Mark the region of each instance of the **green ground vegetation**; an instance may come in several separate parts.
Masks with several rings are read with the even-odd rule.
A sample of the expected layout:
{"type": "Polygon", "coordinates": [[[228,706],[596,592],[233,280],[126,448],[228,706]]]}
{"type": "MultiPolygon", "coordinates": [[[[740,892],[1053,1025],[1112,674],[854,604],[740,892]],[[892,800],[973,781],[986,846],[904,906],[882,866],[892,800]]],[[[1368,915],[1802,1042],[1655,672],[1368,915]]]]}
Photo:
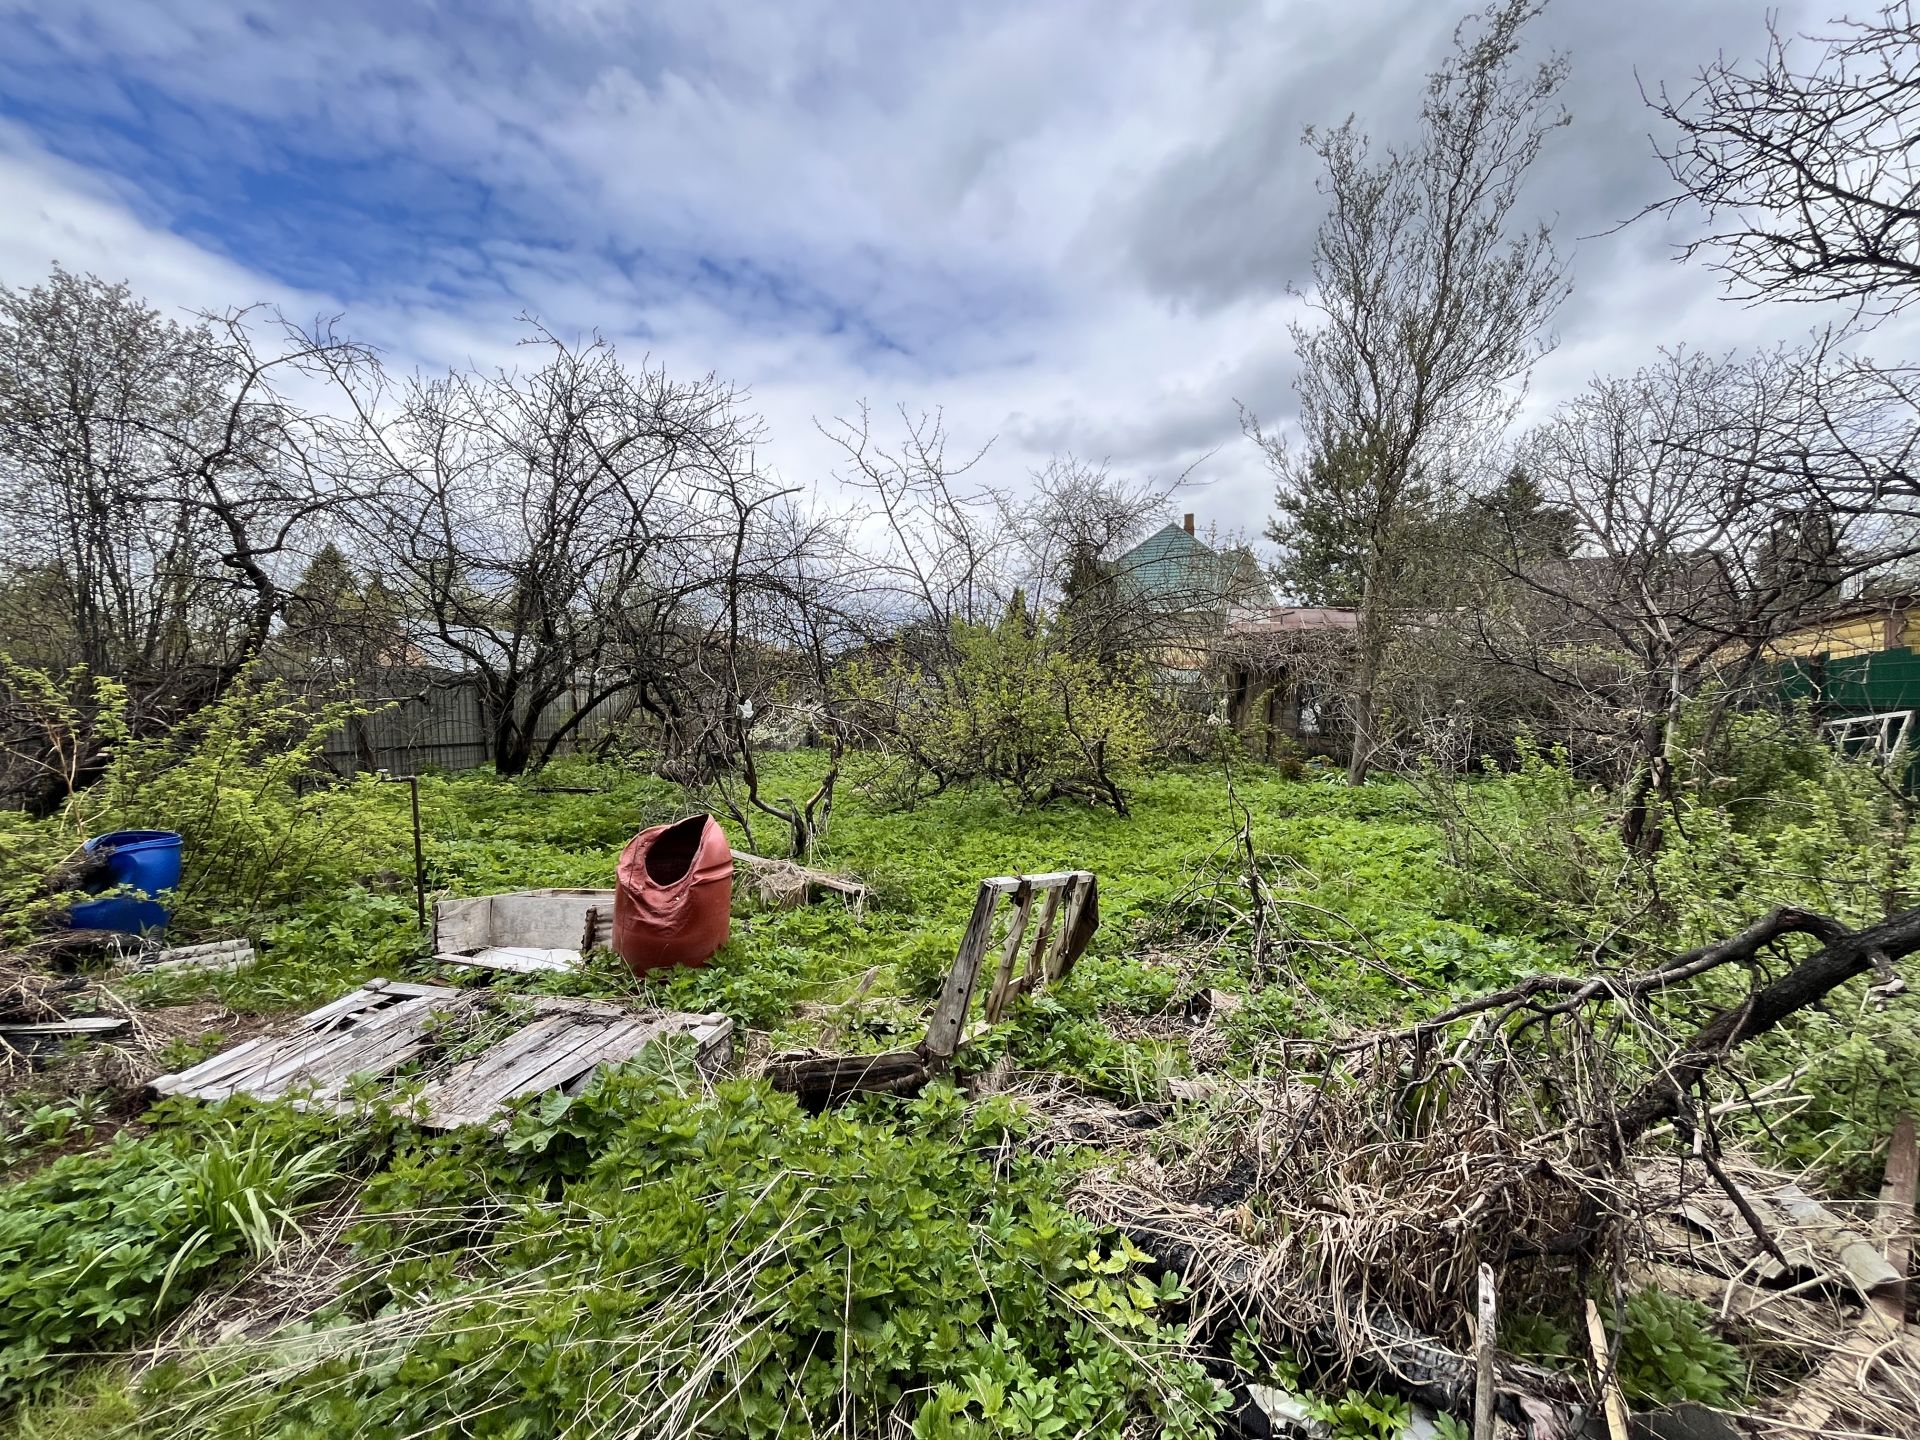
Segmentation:
{"type": "MultiPolygon", "coordinates": [[[[945,1084],[913,1103],[869,1101],[817,1118],[750,1078],[702,1090],[672,1053],[606,1075],[582,1097],[528,1106],[506,1132],[425,1137],[375,1112],[348,1125],[277,1106],[164,1104],[123,1130],[101,1102],[60,1093],[57,1066],[6,1097],[8,1183],[0,1191],[0,1388],[14,1434],[521,1435],[592,1429],[737,1436],[876,1433],[890,1415],[922,1437],[1119,1435],[1148,1415],[1171,1435],[1208,1434],[1224,1395],[1196,1362],[1178,1322],[1178,1281],[1062,1203],[1081,1157],[1030,1153],[1018,1103],[967,1104],[945,1084]],[[187,1323],[225,1293],[243,1311],[259,1265],[288,1257],[340,1281],[268,1347],[187,1323]]],[[[1031,807],[991,784],[955,787],[904,810],[881,804],[852,775],[815,862],[857,874],[874,888],[864,916],[833,902],[781,911],[738,898],[732,939],[710,966],[641,984],[606,962],[548,986],[728,1012],[763,1050],[801,1044],[883,1049],[913,1042],[984,875],[1079,866],[1099,874],[1102,928],[1067,981],[1023,1006],[967,1062],[1056,1073],[1121,1102],[1154,1098],[1164,1077],[1192,1069],[1186,999],[1205,987],[1243,996],[1214,1065],[1255,1070],[1277,1038],[1394,1021],[1544,969],[1637,964],[1734,929],[1775,903],[1809,904],[1859,923],[1912,903],[1907,803],[1873,772],[1805,742],[1788,718],[1740,721],[1732,759],[1694,778],[1650,866],[1621,849],[1607,798],[1541,752],[1510,774],[1380,780],[1360,789],[1226,759],[1142,773],[1127,816],[1071,802],[1031,807]],[[1274,916],[1265,964],[1252,959],[1243,819],[1274,916]]],[[[65,816],[0,819],[10,925],[25,930],[46,901],[18,878],[60,857],[82,829],[161,824],[188,834],[181,929],[257,936],[261,963],[234,974],[114,982],[123,996],[154,1012],[215,1001],[241,1023],[314,1005],[373,975],[425,974],[413,907],[406,789],[365,780],[320,785],[300,755],[312,732],[269,693],[156,751],[136,752],[65,816]],[[281,726],[263,761],[259,726],[281,726]]],[[[421,783],[429,887],[438,895],[611,882],[618,849],[637,829],[699,808],[688,793],[634,765],[566,759],[531,777],[429,776],[421,783]]],[[[1807,1102],[1750,1139],[1845,1186],[1869,1174],[1888,1115],[1920,1098],[1912,999],[1884,1010],[1813,1011],[1741,1060],[1747,1084],[1798,1071],[1807,1102]]],[[[1640,1397],[1733,1392],[1732,1363],[1696,1313],[1658,1299],[1636,1302],[1625,1339],[1640,1397]]],[[[804,751],[766,759],[763,784],[800,791],[826,762],[804,751]]],[[[1357,1396],[1328,1408],[1346,1433],[1368,1433],[1391,1408],[1357,1396]]],[[[220,1037],[195,1032],[175,1045],[200,1054],[220,1037]]]]}

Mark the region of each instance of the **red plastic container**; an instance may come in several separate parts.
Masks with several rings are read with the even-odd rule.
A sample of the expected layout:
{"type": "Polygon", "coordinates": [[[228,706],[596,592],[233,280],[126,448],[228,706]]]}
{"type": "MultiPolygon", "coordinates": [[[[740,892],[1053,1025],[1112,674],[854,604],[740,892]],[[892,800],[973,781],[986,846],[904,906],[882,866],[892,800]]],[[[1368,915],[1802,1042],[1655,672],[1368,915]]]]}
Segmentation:
{"type": "Polygon", "coordinates": [[[709,815],[695,815],[674,823],[641,831],[625,848],[618,862],[612,947],[636,975],[671,966],[703,966],[728,938],[734,867],[729,843],[720,825],[709,815]]]}

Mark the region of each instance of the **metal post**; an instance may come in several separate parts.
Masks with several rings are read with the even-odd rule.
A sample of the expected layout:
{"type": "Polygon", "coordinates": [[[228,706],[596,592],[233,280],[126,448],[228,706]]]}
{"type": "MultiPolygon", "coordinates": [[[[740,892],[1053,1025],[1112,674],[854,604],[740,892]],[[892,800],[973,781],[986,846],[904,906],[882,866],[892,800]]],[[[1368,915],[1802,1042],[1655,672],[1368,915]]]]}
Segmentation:
{"type": "Polygon", "coordinates": [[[404,783],[409,787],[410,793],[417,923],[423,934],[426,928],[425,879],[422,830],[417,774],[400,777],[393,776],[389,771],[382,769],[376,773],[380,783],[404,783]]]}

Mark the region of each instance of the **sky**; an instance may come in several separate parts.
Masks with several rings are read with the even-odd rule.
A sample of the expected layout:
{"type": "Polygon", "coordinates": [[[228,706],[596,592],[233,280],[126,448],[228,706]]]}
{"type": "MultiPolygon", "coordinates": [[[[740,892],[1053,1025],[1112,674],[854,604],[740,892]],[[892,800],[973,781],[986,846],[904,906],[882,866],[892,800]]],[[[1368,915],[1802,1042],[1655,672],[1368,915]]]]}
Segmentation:
{"type": "MultiPolygon", "coordinates": [[[[829,483],[835,455],[815,426],[857,410],[942,409],[958,449],[991,443],[975,477],[1016,491],[1052,454],[1071,453],[1132,477],[1187,484],[1166,506],[1226,532],[1258,533],[1271,508],[1271,480],[1240,426],[1240,407],[1283,427],[1292,409],[1292,338],[1322,203],[1301,130],[1352,116],[1383,141],[1404,136],[1460,11],[1433,0],[1062,0],[926,4],[916,0],[740,0],[724,6],[601,0],[328,0],[0,0],[0,284],[34,284],[56,263],[118,280],[169,312],[271,302],[299,319],[331,314],[400,368],[514,364],[522,314],[569,336],[601,331],[632,358],[737,383],[767,424],[762,459],[793,485],[829,483]]],[[[1555,134],[1528,191],[1529,209],[1552,221],[1575,285],[1526,400],[1534,414],[1596,375],[1630,370],[1681,342],[1717,351],[1803,336],[1820,317],[1804,308],[1729,303],[1706,268],[1674,260],[1692,218],[1619,225],[1666,191],[1641,90],[1684,83],[1707,60],[1760,53],[1767,7],[1758,0],[1552,0],[1528,43],[1570,56],[1569,126],[1555,134]]],[[[1783,27],[1807,30],[1825,18],[1783,6],[1783,27]]]]}

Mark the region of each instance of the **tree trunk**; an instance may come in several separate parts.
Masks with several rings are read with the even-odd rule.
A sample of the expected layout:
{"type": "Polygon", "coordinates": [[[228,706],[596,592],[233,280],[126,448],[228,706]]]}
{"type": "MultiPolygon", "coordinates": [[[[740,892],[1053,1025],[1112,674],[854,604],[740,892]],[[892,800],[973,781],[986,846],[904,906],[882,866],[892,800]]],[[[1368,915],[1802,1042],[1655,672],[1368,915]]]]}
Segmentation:
{"type": "Polygon", "coordinates": [[[1377,740],[1377,724],[1375,692],[1385,641],[1376,603],[1376,590],[1373,577],[1369,572],[1363,587],[1357,635],[1358,642],[1351,695],[1351,730],[1347,777],[1349,786],[1361,786],[1368,777],[1377,740]]]}
{"type": "Polygon", "coordinates": [[[1667,731],[1665,711],[1648,703],[1636,739],[1632,768],[1621,821],[1621,837],[1628,849],[1642,858],[1650,858],[1659,852],[1663,839],[1661,808],[1671,793],[1670,770],[1665,751],[1667,731]]]}

